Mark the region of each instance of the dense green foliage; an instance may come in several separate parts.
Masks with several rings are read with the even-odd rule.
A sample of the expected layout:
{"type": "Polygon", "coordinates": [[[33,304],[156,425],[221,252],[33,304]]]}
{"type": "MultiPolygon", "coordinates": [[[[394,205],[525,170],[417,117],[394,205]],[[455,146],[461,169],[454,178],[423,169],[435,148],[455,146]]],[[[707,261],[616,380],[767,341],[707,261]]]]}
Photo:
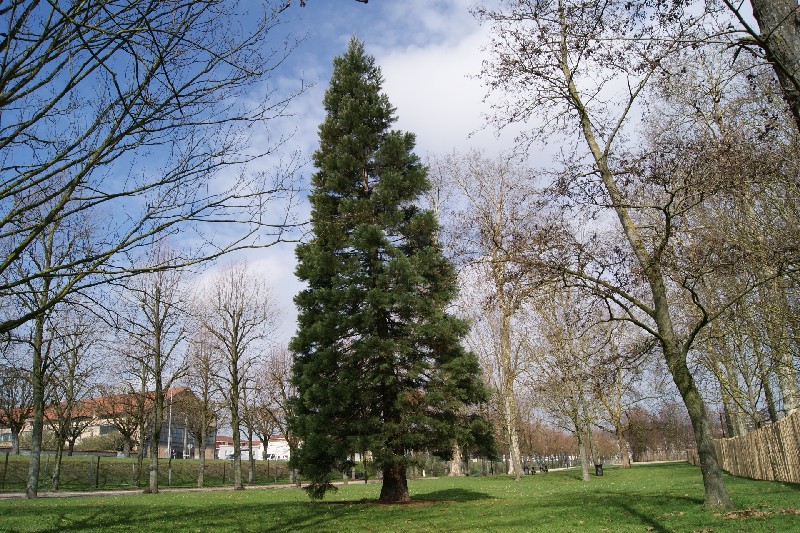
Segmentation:
{"type": "Polygon", "coordinates": [[[605,477],[579,482],[580,471],[572,470],[525,477],[519,483],[505,476],[491,477],[447,478],[412,481],[413,503],[409,505],[375,505],[378,485],[349,484],[324,502],[309,502],[300,490],[255,490],[196,493],[169,493],[130,496],[26,500],[0,500],[0,531],[35,533],[48,531],[96,532],[119,531],[153,532],[198,531],[280,532],[285,531],[504,531],[542,531],[681,532],[702,531],[718,533],[744,531],[749,533],[796,530],[800,490],[797,486],[727,477],[726,482],[737,511],[718,513],[702,508],[703,490],[699,469],[685,464],[639,465],[630,470],[607,469],[605,477]]]}
{"type": "Polygon", "coordinates": [[[381,91],[382,75],[360,42],[352,40],[346,54],[335,59],[332,79],[323,102],[328,116],[319,128],[320,147],[313,156],[316,169],[311,196],[313,239],[297,248],[297,276],[308,285],[295,299],[299,309],[298,331],[290,346],[296,355],[292,380],[297,389],[291,426],[303,445],[292,457],[304,478],[312,480],[310,495],[321,497],[329,487],[330,470],[346,469],[353,454],[369,452],[383,471],[385,500],[407,499],[405,475],[407,452],[417,450],[448,454],[457,439],[462,444],[477,432],[485,443],[488,433],[478,419],[464,416],[465,407],[485,399],[477,358],[460,346],[468,324],[444,312],[456,293],[454,268],[443,256],[437,238],[438,225],[433,212],[418,208],[415,200],[429,188],[426,170],[414,153],[414,135],[389,129],[395,120],[394,109],[381,91]]]}

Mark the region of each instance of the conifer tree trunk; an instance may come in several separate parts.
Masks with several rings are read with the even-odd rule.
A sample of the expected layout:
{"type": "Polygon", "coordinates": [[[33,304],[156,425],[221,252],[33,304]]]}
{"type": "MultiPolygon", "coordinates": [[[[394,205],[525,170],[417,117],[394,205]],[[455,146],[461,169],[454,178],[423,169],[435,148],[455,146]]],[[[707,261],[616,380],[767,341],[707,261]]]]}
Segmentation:
{"type": "Polygon", "coordinates": [[[410,501],[406,473],[407,464],[401,460],[389,463],[382,468],[383,478],[379,501],[383,503],[402,503],[410,501]]]}

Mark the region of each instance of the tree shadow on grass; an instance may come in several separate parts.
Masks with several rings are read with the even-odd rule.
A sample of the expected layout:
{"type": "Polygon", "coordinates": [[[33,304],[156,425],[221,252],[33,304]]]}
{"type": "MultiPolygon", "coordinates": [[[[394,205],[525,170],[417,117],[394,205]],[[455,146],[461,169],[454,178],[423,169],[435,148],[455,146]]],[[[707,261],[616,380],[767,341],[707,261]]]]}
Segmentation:
{"type": "Polygon", "coordinates": [[[345,506],[358,505],[427,505],[439,503],[446,503],[469,502],[490,499],[493,497],[484,493],[460,488],[450,488],[423,494],[414,494],[409,502],[387,503],[381,502],[377,499],[368,499],[336,501],[324,501],[319,503],[326,505],[345,505],[345,506]]]}
{"type": "MultiPolygon", "coordinates": [[[[619,497],[615,499],[615,507],[621,511],[625,512],[631,516],[638,518],[641,522],[647,526],[647,531],[652,531],[658,533],[669,533],[673,530],[666,527],[662,520],[658,520],[656,516],[643,511],[630,504],[629,498],[619,497]]],[[[697,501],[695,498],[676,498],[679,500],[684,500],[686,505],[701,505],[702,501],[697,501]]]]}
{"type": "Polygon", "coordinates": [[[493,497],[484,493],[461,488],[450,488],[422,494],[413,495],[413,500],[439,502],[445,501],[452,502],[469,502],[482,500],[493,499],[493,497]]]}
{"type": "Polygon", "coordinates": [[[7,524],[0,525],[0,530],[9,532],[32,531],[43,533],[68,532],[72,533],[113,531],[130,532],[169,533],[185,529],[191,531],[212,531],[288,533],[298,531],[337,531],[337,521],[353,512],[348,509],[329,508],[330,512],[321,513],[319,507],[307,502],[281,502],[277,503],[239,502],[234,506],[226,505],[218,507],[212,503],[202,509],[194,508],[190,510],[191,518],[187,518],[187,509],[179,506],[173,506],[167,501],[151,500],[151,504],[144,506],[123,505],[111,507],[107,506],[51,513],[37,509],[28,509],[15,514],[32,516],[22,523],[35,523],[33,530],[27,525],[18,529],[13,526],[6,529],[7,524]]]}
{"type": "MultiPolygon", "coordinates": [[[[635,495],[598,490],[588,495],[584,495],[582,500],[584,512],[595,512],[618,518],[628,526],[639,523],[645,527],[647,531],[658,533],[669,533],[674,530],[667,525],[663,509],[701,508],[703,503],[702,498],[672,495],[668,497],[660,496],[635,495]]],[[[535,503],[540,516],[554,515],[567,512],[575,512],[563,501],[549,501],[539,501],[535,503]]],[[[613,527],[619,525],[619,521],[609,525],[613,527]]]]}

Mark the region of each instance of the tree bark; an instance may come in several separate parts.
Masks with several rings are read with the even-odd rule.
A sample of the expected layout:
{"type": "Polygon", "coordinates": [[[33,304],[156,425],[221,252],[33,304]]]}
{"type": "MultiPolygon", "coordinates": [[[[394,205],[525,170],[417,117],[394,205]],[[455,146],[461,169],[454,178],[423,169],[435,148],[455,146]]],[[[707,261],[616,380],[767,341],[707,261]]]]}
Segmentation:
{"type": "Polygon", "coordinates": [[[60,438],[57,446],[52,477],[51,490],[54,491],[58,491],[59,489],[60,477],[62,461],[63,457],[64,443],[60,438]]]}
{"type": "Polygon", "coordinates": [[[579,450],[579,454],[581,463],[582,479],[585,483],[586,482],[590,481],[589,472],[589,459],[583,435],[583,431],[578,430],[577,439],[578,437],[579,450]]]}
{"type": "MultiPolygon", "coordinates": [[[[207,431],[204,427],[201,431],[200,440],[198,446],[199,462],[197,484],[198,488],[202,488],[204,485],[204,474],[206,463],[206,449],[207,431]]],[[[203,416],[204,420],[205,420],[205,415],[203,416]]]]}
{"type": "MultiPolygon", "coordinates": [[[[728,427],[728,436],[731,437],[743,435],[747,433],[747,426],[744,411],[733,396],[725,390],[728,387],[721,387],[723,405],[725,409],[726,419],[726,423],[728,427]]],[[[735,368],[729,360],[725,360],[720,364],[725,373],[727,382],[730,384],[735,383],[737,373],[735,368]]]]}
{"type": "Polygon", "coordinates": [[[41,456],[44,412],[43,387],[41,383],[37,383],[38,379],[34,378],[33,392],[34,404],[34,415],[32,424],[28,480],[26,488],[26,498],[36,498],[38,495],[38,481],[41,462],[41,456]]]}
{"type": "Polygon", "coordinates": [[[522,467],[521,466],[521,455],[519,445],[519,437],[516,426],[516,404],[514,396],[507,396],[503,398],[504,415],[507,426],[507,433],[509,441],[509,456],[508,475],[514,475],[516,480],[520,479],[522,467]]]}
{"type": "Polygon", "coordinates": [[[769,377],[769,373],[763,360],[763,354],[759,354],[759,377],[761,382],[761,386],[764,392],[765,402],[770,420],[773,424],[779,420],[778,413],[772,388],[769,377]]]}
{"type": "Polygon", "coordinates": [[[686,354],[673,346],[664,346],[667,362],[680,393],[688,410],[695,436],[705,492],[705,504],[710,507],[728,507],[732,505],[724,484],[722,477],[721,469],[713,443],[712,433],[704,402],[697,388],[696,382],[690,372],[686,363],[686,354]]]}
{"type": "Polygon", "coordinates": [[[790,312],[786,291],[781,278],[776,276],[767,285],[762,297],[765,308],[766,321],[765,325],[772,363],[778,378],[778,384],[781,394],[783,415],[787,416],[800,407],[800,390],[797,383],[797,371],[794,364],[794,359],[789,340],[789,328],[787,318],[790,312]]]}
{"type": "Polygon", "coordinates": [[[500,354],[503,378],[502,377],[503,391],[503,414],[506,426],[509,448],[509,462],[508,475],[514,475],[517,481],[521,480],[522,469],[521,455],[519,441],[519,433],[517,427],[518,409],[514,387],[514,381],[516,374],[511,358],[511,311],[505,306],[501,309],[500,346],[500,354]]]}
{"type": "MultiPolygon", "coordinates": [[[[154,397],[153,426],[149,441],[149,453],[150,457],[149,474],[149,483],[147,492],[155,494],[159,492],[158,473],[159,451],[158,447],[163,421],[163,393],[160,382],[157,376],[154,397]]],[[[171,455],[171,449],[166,452],[171,455]]]]}
{"type": "Polygon", "coordinates": [[[621,461],[620,468],[631,468],[631,464],[630,455],[628,449],[628,444],[625,435],[620,423],[615,428],[615,434],[617,438],[618,444],[621,461]]]}
{"type": "Polygon", "coordinates": [[[241,464],[240,418],[238,408],[238,389],[231,391],[232,396],[231,405],[231,424],[233,436],[234,458],[233,457],[234,480],[233,485],[234,490],[243,490],[244,488],[242,481],[241,464]]]}
{"type": "Polygon", "coordinates": [[[448,475],[453,477],[458,476],[462,476],[466,475],[464,467],[464,460],[463,455],[461,451],[461,447],[456,442],[453,446],[453,455],[449,466],[450,466],[448,475]]]}
{"type": "Polygon", "coordinates": [[[252,432],[248,432],[248,448],[249,452],[248,467],[248,484],[253,484],[255,475],[255,461],[252,442],[253,440],[253,436],[252,432]]]}
{"type": "Polygon", "coordinates": [[[151,439],[149,445],[150,464],[149,465],[149,482],[147,492],[150,493],[155,494],[159,492],[158,483],[158,459],[159,461],[158,441],[151,439]]]}
{"type": "Polygon", "coordinates": [[[767,59],[772,64],[782,89],[783,95],[790,109],[799,131],[800,129],[800,56],[800,28],[798,24],[798,5],[796,0],[751,0],[754,16],[759,26],[761,43],[767,59]]]}
{"type": "Polygon", "coordinates": [[[382,503],[404,503],[410,501],[406,473],[406,466],[405,461],[400,460],[387,464],[383,467],[383,479],[379,501],[382,503]]]}
{"type": "Polygon", "coordinates": [[[136,471],[136,478],[135,482],[137,487],[141,486],[143,466],[146,446],[144,425],[140,425],[140,430],[138,442],[137,458],[136,471]]]}
{"type": "MultiPolygon", "coordinates": [[[[47,365],[43,351],[44,339],[44,316],[38,316],[34,322],[33,357],[32,366],[33,370],[31,378],[32,382],[33,419],[32,424],[28,480],[26,488],[26,498],[36,498],[38,494],[38,483],[41,461],[41,455],[44,420],[44,407],[45,399],[44,394],[47,365]]],[[[45,280],[42,294],[49,295],[49,280],[45,280]]]]}
{"type": "Polygon", "coordinates": [[[12,428],[12,448],[11,453],[14,455],[19,455],[20,453],[19,442],[20,430],[12,428]]]}

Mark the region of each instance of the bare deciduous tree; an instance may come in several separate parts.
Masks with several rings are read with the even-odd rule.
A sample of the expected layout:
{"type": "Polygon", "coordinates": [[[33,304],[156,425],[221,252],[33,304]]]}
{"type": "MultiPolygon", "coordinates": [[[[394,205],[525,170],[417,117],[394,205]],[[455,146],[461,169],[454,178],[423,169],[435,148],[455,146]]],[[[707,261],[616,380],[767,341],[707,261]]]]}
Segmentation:
{"type": "MultiPolygon", "coordinates": [[[[23,293],[28,285],[59,277],[60,288],[40,297],[32,307],[5,307],[0,322],[0,332],[7,333],[54,306],[69,294],[94,284],[143,270],[134,260],[141,246],[180,230],[192,247],[175,262],[185,264],[214,257],[238,248],[269,245],[284,238],[284,230],[292,225],[287,211],[292,193],[284,170],[276,170],[277,180],[265,173],[249,173],[241,166],[277,149],[286,139],[278,137],[256,151],[247,141],[249,129],[281,116],[296,92],[282,93],[266,84],[272,71],[298,43],[283,32],[274,2],[264,3],[260,14],[249,4],[246,26],[236,2],[221,1],[120,3],[108,1],[67,5],[14,0],[3,4],[0,38],[0,105],[4,118],[0,130],[0,197],[3,207],[0,211],[0,293],[23,293]],[[64,226],[74,219],[106,220],[92,235],[92,243],[68,262],[37,265],[27,260],[28,251],[54,224],[64,226]],[[235,226],[226,242],[211,237],[206,224],[235,226]]],[[[165,264],[149,264],[146,269],[173,267],[165,264]]]]}
{"type": "Polygon", "coordinates": [[[237,264],[219,272],[202,298],[202,309],[199,320],[211,339],[213,348],[220,360],[218,379],[223,384],[222,392],[229,411],[234,449],[234,489],[243,489],[241,474],[241,441],[240,434],[243,416],[241,409],[246,381],[261,350],[265,349],[278,324],[278,310],[272,295],[265,283],[248,270],[245,264],[237,264]]]}
{"type": "Polygon", "coordinates": [[[0,367],[0,424],[10,429],[12,437],[12,446],[11,453],[16,455],[20,453],[19,442],[20,433],[25,427],[33,412],[33,394],[30,374],[29,370],[3,363],[0,367]]]}
{"type": "MultiPolygon", "coordinates": [[[[291,381],[293,356],[286,346],[279,346],[268,352],[268,359],[264,364],[264,373],[262,377],[262,383],[265,398],[270,406],[269,413],[273,418],[275,428],[286,440],[290,450],[290,455],[296,450],[300,443],[298,439],[291,430],[289,423],[292,413],[292,404],[290,400],[297,392],[291,381]]],[[[291,475],[294,481],[299,484],[299,478],[296,470],[292,470],[291,475]]]]}
{"type": "Polygon", "coordinates": [[[454,153],[434,161],[432,172],[440,182],[455,186],[463,206],[449,207],[446,219],[445,243],[465,277],[478,276],[489,287],[482,302],[478,303],[485,311],[484,319],[493,323],[492,328],[498,343],[484,344],[480,348],[492,348],[484,352],[484,362],[491,362],[491,384],[496,390],[510,455],[509,473],[519,479],[523,472],[518,424],[519,410],[516,387],[522,370],[519,362],[518,351],[513,342],[516,315],[538,285],[529,274],[515,259],[520,254],[518,248],[527,246],[537,233],[538,196],[525,169],[515,164],[507,157],[489,158],[477,151],[461,155],[454,153]]]}
{"type": "Polygon", "coordinates": [[[87,407],[84,401],[91,397],[96,390],[94,380],[99,365],[92,352],[94,346],[98,340],[98,332],[96,326],[92,324],[88,317],[77,316],[74,309],[67,309],[56,317],[54,351],[54,370],[48,382],[48,405],[46,419],[56,437],[56,451],[51,479],[51,490],[57,491],[59,487],[63,455],[66,446],[67,456],[72,455],[76,441],[88,426],[93,423],[96,415],[94,406],[87,407]]]}
{"type": "Polygon", "coordinates": [[[563,429],[573,434],[578,442],[583,481],[589,481],[589,464],[597,460],[592,456],[591,433],[599,418],[600,405],[595,396],[592,376],[599,365],[599,355],[606,340],[596,336],[598,309],[592,309],[591,302],[581,301],[576,291],[567,289],[542,292],[536,304],[538,343],[529,343],[528,348],[532,361],[530,377],[532,386],[536,393],[536,402],[549,412],[563,429]]]}
{"type": "Polygon", "coordinates": [[[207,442],[212,429],[218,426],[219,390],[216,378],[219,372],[219,360],[212,351],[213,343],[208,332],[198,325],[189,343],[188,359],[186,380],[194,392],[196,400],[192,405],[184,405],[183,410],[188,416],[187,430],[194,436],[198,443],[199,466],[198,471],[198,487],[203,487],[204,479],[207,442]]]}
{"type": "MultiPolygon", "coordinates": [[[[580,143],[558,186],[572,194],[573,206],[609,224],[614,221],[620,238],[575,239],[570,266],[560,269],[569,279],[606,300],[612,313],[639,326],[657,341],[692,419],[704,482],[706,505],[731,506],[712,441],[711,425],[699,387],[687,363],[687,355],[700,331],[724,311],[726,303],[702,301],[696,271],[679,271],[681,254],[673,232],[708,190],[698,192],[693,186],[705,185],[700,176],[714,159],[699,157],[692,162],[706,164],[677,174],[650,166],[641,174],[626,161],[621,148],[630,122],[642,96],[657,77],[668,73],[669,59],[683,53],[687,44],[700,44],[708,33],[706,13],[688,8],[682,3],[555,0],[551,1],[509,0],[500,9],[478,8],[478,15],[493,24],[492,61],[485,63],[484,76],[491,89],[504,94],[497,107],[497,124],[537,120],[528,141],[560,132],[573,133],[580,143]],[[649,195],[641,196],[637,179],[649,180],[649,195]],[[680,314],[675,305],[688,302],[680,314]]],[[[546,268],[533,254],[529,259],[546,268]]]]}
{"type": "Polygon", "coordinates": [[[113,385],[98,385],[99,396],[98,401],[98,415],[106,419],[115,427],[122,437],[123,441],[123,454],[127,457],[131,455],[134,445],[134,439],[140,431],[145,432],[140,428],[148,418],[146,397],[137,389],[127,382],[113,385]]]}
{"type": "Polygon", "coordinates": [[[740,39],[737,44],[752,50],[757,47],[765,59],[771,64],[779,82],[785,99],[794,118],[796,127],[800,130],[800,32],[798,25],[800,14],[797,2],[793,0],[751,0],[747,3],[743,0],[722,0],[726,7],[733,13],[750,39],[740,39]],[[743,8],[748,3],[752,8],[752,14],[758,25],[758,29],[750,23],[750,18],[743,8]]]}
{"type": "MultiPolygon", "coordinates": [[[[130,279],[123,288],[121,296],[124,300],[124,308],[118,319],[118,326],[126,335],[131,345],[126,355],[133,359],[134,367],[141,371],[142,387],[149,389],[141,392],[150,398],[151,415],[148,434],[149,442],[150,471],[148,492],[157,493],[159,489],[158,476],[159,442],[165,415],[165,403],[170,388],[185,374],[186,366],[183,344],[186,336],[189,299],[184,283],[182,271],[173,269],[159,270],[130,279]]],[[[171,264],[171,251],[164,247],[157,247],[151,250],[151,262],[155,264],[171,264]]]]}

